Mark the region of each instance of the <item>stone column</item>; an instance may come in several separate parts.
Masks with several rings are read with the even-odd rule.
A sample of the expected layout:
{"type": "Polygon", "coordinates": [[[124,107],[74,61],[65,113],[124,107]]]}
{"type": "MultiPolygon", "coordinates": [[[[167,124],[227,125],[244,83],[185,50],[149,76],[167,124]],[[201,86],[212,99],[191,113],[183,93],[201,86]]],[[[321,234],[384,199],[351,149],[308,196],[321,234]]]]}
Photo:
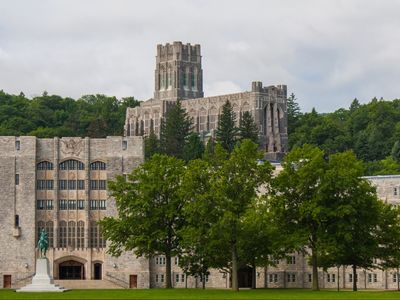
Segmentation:
{"type": "Polygon", "coordinates": [[[269,103],[267,103],[266,124],[267,122],[266,134],[268,139],[268,143],[267,152],[273,152],[274,150],[274,137],[273,128],[272,123],[273,125],[273,115],[271,111],[271,104],[269,103]]]}
{"type": "Polygon", "coordinates": [[[280,136],[279,119],[278,106],[276,102],[275,101],[273,108],[273,117],[274,135],[276,149],[274,149],[278,152],[282,151],[281,150],[281,140],[280,136]]]}

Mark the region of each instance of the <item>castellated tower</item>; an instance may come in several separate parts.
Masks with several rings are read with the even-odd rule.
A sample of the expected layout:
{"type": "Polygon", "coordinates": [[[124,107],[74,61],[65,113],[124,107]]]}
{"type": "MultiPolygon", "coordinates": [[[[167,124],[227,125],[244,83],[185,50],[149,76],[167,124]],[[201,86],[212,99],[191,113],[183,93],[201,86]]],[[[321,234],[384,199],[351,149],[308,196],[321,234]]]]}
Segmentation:
{"type": "Polygon", "coordinates": [[[154,99],[159,100],[180,100],[198,98],[203,98],[203,86],[201,60],[200,45],[182,44],[182,42],[174,42],[171,44],[157,45],[156,67],[155,74],[155,86],[154,99]]]}

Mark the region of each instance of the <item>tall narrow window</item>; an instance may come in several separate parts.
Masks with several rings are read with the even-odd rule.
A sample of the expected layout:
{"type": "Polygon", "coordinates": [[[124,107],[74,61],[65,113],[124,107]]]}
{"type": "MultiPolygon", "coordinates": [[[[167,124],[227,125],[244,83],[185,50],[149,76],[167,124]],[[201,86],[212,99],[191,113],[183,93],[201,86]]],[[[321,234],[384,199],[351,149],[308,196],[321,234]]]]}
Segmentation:
{"type": "Polygon", "coordinates": [[[15,184],[18,185],[19,185],[19,174],[15,174],[15,184]]]}
{"type": "Polygon", "coordinates": [[[19,227],[20,223],[19,215],[15,215],[15,222],[14,226],[17,227],[19,227]]]}
{"type": "Polygon", "coordinates": [[[90,225],[90,247],[93,248],[98,248],[98,226],[96,222],[91,222],[90,225]]]}
{"type": "Polygon", "coordinates": [[[59,224],[59,247],[62,248],[66,248],[67,246],[67,225],[65,221],[61,221],[59,224]]]}
{"type": "Polygon", "coordinates": [[[46,227],[45,229],[48,235],[49,247],[54,247],[54,230],[53,223],[52,221],[48,221],[47,223],[46,221],[46,227]]]}
{"type": "Polygon", "coordinates": [[[15,148],[16,150],[20,150],[20,141],[16,140],[18,141],[15,141],[15,148]]]}
{"type": "Polygon", "coordinates": [[[84,248],[84,222],[82,221],[78,221],[77,226],[77,248],[84,248]]]}
{"type": "Polygon", "coordinates": [[[74,221],[70,221],[69,223],[68,221],[68,246],[75,248],[76,230],[75,222],[74,221]]]}

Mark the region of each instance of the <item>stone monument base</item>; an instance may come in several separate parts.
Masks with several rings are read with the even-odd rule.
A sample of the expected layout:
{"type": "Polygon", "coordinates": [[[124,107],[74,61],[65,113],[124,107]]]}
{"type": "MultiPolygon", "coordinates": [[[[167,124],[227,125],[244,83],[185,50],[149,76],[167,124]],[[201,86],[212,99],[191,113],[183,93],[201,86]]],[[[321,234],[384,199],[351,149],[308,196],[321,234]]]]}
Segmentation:
{"type": "Polygon", "coordinates": [[[54,284],[54,280],[50,275],[49,260],[45,257],[43,258],[38,258],[36,261],[36,273],[32,279],[32,283],[15,291],[19,292],[63,292],[67,289],[54,284]]]}

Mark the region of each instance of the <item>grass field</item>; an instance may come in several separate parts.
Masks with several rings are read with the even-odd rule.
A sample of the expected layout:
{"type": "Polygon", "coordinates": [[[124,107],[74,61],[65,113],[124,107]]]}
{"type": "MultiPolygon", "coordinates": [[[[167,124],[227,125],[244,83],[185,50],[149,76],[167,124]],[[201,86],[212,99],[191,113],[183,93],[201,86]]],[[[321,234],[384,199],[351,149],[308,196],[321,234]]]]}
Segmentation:
{"type": "Polygon", "coordinates": [[[0,290],[0,299],[74,299],[78,300],[97,299],[160,299],[164,300],[199,299],[221,300],[222,299],[311,299],[327,299],[331,300],[340,299],[400,299],[400,292],[394,291],[360,291],[358,292],[344,291],[339,292],[326,290],[315,292],[307,290],[287,290],[274,289],[242,290],[237,293],[227,290],[209,289],[205,290],[195,289],[178,289],[164,290],[160,289],[142,290],[74,290],[61,293],[17,293],[12,290],[0,290]]]}

